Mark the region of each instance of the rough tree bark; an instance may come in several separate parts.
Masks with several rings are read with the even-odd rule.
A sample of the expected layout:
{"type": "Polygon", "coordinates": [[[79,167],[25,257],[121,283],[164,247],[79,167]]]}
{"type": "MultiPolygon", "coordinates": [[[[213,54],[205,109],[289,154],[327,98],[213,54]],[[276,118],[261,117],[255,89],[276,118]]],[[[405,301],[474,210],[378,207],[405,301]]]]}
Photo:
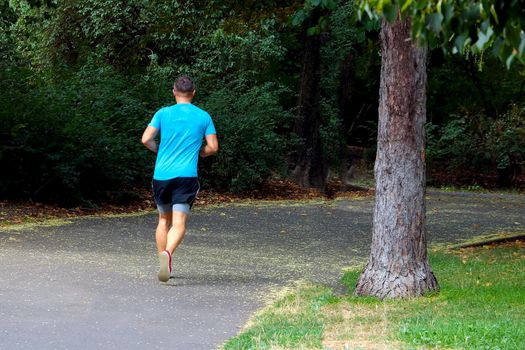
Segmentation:
{"type": "Polygon", "coordinates": [[[428,262],[425,229],[425,144],[424,124],[426,119],[426,64],[427,50],[413,44],[410,40],[410,19],[398,20],[394,24],[383,20],[381,32],[381,45],[382,59],[379,108],[378,145],[375,167],[376,189],[376,201],[374,213],[371,253],[367,264],[357,283],[355,294],[375,296],[381,299],[414,297],[440,288],[428,262]]]}
{"type": "Polygon", "coordinates": [[[319,20],[321,13],[315,10],[310,17],[303,25],[303,39],[305,44],[299,91],[297,116],[294,128],[295,133],[304,141],[298,146],[295,161],[295,167],[293,174],[300,186],[304,188],[317,188],[325,192],[326,177],[328,169],[322,151],[322,146],[320,132],[320,128],[321,124],[319,107],[320,93],[320,70],[321,62],[320,55],[321,39],[320,35],[307,35],[308,28],[315,26],[319,20]]]}

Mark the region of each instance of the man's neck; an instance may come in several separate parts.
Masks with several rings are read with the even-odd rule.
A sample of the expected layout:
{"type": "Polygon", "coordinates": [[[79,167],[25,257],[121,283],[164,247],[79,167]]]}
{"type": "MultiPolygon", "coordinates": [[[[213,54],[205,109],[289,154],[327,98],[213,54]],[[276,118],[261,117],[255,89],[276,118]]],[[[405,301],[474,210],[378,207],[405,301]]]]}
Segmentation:
{"type": "Polygon", "coordinates": [[[192,102],[192,98],[176,97],[176,100],[177,104],[191,104],[192,102]]]}

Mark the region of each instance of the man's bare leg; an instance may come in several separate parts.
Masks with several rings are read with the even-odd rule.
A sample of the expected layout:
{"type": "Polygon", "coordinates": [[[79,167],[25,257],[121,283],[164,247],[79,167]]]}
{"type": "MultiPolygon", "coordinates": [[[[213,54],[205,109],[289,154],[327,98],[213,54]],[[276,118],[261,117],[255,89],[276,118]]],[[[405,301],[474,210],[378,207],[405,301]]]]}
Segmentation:
{"type": "Polygon", "coordinates": [[[172,212],[166,212],[162,213],[159,213],[159,222],[157,226],[156,233],[156,239],[159,261],[160,268],[158,274],[158,279],[163,282],[167,282],[169,280],[171,272],[171,253],[167,251],[166,246],[167,246],[168,236],[169,231],[172,225],[172,212]]]}
{"type": "Polygon", "coordinates": [[[166,283],[170,278],[172,267],[172,254],[182,241],[185,235],[187,214],[184,212],[174,211],[167,213],[159,213],[159,221],[156,232],[156,240],[159,258],[160,269],[158,275],[159,280],[166,283]]]}
{"type": "Polygon", "coordinates": [[[187,214],[183,212],[177,211],[173,211],[172,216],[172,225],[167,234],[167,241],[165,249],[171,254],[172,254],[182,241],[185,235],[186,230],[186,226],[187,214]]]}
{"type": "Polygon", "coordinates": [[[158,225],[156,231],[156,239],[157,249],[159,254],[166,250],[168,233],[171,227],[172,223],[172,211],[167,213],[159,213],[159,220],[158,225]]]}

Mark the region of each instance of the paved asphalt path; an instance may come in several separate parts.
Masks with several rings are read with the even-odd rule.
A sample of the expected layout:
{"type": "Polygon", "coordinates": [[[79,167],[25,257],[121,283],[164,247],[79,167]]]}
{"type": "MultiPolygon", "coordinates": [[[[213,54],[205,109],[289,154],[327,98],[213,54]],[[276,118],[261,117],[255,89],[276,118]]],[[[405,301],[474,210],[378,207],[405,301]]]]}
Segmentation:
{"type": "MultiPolygon", "coordinates": [[[[156,281],[157,262],[153,234],[156,218],[155,214],[115,218],[82,218],[63,226],[0,231],[0,349],[214,349],[238,331],[270,293],[300,279],[329,284],[338,289],[341,268],[363,262],[369,251],[373,198],[326,202],[245,205],[198,208],[191,214],[187,238],[174,256],[175,276],[166,284],[156,281]]],[[[525,196],[442,194],[429,194],[427,216],[427,228],[431,243],[451,243],[474,236],[504,231],[525,232],[525,196]]]]}

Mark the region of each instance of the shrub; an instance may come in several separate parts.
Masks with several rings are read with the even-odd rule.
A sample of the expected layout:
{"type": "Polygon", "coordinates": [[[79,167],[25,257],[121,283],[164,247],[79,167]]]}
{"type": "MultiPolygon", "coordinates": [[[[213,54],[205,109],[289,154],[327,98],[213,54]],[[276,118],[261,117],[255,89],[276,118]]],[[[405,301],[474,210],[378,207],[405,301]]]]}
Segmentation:
{"type": "MultiPolygon", "coordinates": [[[[91,69],[86,67],[79,72],[53,84],[34,85],[33,89],[25,90],[22,85],[12,84],[14,102],[10,101],[8,110],[0,113],[5,137],[0,147],[0,166],[6,170],[0,181],[0,196],[40,200],[49,200],[68,205],[78,204],[94,198],[102,199],[124,189],[130,191],[133,186],[144,181],[148,173],[146,153],[142,148],[139,138],[149,115],[133,82],[105,68],[91,69]]],[[[32,77],[27,76],[26,84],[32,77]]]]}
{"type": "Polygon", "coordinates": [[[491,160],[496,166],[499,179],[499,185],[503,187],[508,187],[516,183],[517,178],[522,172],[525,162],[525,107],[516,105],[512,105],[508,112],[500,119],[496,120],[487,133],[486,138],[487,153],[491,154],[491,160]]]}
{"type": "Polygon", "coordinates": [[[452,119],[441,128],[429,122],[426,127],[427,135],[427,156],[429,168],[434,170],[443,169],[449,172],[459,173],[464,172],[482,174],[498,174],[498,186],[507,187],[517,184],[517,179],[523,168],[525,157],[525,108],[513,104],[506,113],[495,120],[489,120],[482,115],[474,116],[451,116],[452,119]]]}
{"type": "Polygon", "coordinates": [[[273,171],[284,168],[284,157],[292,142],[285,132],[292,121],[291,114],[283,109],[279,102],[279,98],[283,91],[277,84],[267,83],[260,86],[247,87],[244,82],[236,82],[230,87],[224,87],[212,93],[202,105],[211,114],[217,129],[219,140],[220,150],[217,156],[202,162],[201,173],[203,181],[219,189],[230,190],[236,192],[252,189],[260,185],[269,178],[273,171]]]}

